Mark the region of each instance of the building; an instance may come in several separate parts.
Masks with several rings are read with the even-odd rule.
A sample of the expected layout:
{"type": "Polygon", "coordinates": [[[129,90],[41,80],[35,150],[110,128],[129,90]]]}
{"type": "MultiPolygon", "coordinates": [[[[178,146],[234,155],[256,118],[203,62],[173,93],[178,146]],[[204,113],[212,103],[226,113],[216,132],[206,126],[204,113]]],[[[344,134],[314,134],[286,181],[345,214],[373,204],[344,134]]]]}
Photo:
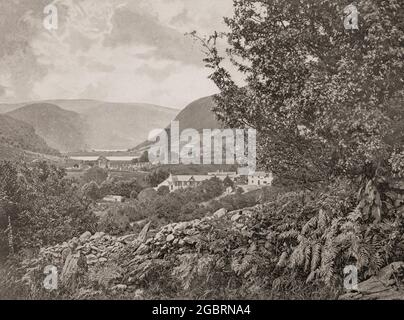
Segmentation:
{"type": "Polygon", "coordinates": [[[69,162],[73,161],[76,168],[77,164],[81,169],[87,166],[97,166],[101,168],[112,170],[121,171],[134,171],[138,169],[145,165],[144,163],[139,163],[138,161],[140,157],[138,156],[73,156],[69,158],[69,162]]]}
{"type": "Polygon", "coordinates": [[[106,196],[102,199],[102,200],[106,202],[120,202],[120,203],[124,202],[124,197],[117,195],[108,195],[106,196]]]}
{"type": "Polygon", "coordinates": [[[155,189],[157,190],[163,186],[167,186],[171,192],[176,190],[183,189],[191,187],[195,187],[204,181],[211,179],[215,177],[223,181],[227,176],[234,182],[237,176],[235,172],[230,175],[228,174],[223,174],[219,172],[215,173],[209,173],[206,175],[174,175],[170,174],[170,176],[164,181],[158,185],[155,189]]]}
{"type": "Polygon", "coordinates": [[[272,185],[273,177],[272,173],[269,173],[261,171],[258,171],[253,174],[249,175],[248,176],[248,185],[264,186],[268,186],[272,185]]]}

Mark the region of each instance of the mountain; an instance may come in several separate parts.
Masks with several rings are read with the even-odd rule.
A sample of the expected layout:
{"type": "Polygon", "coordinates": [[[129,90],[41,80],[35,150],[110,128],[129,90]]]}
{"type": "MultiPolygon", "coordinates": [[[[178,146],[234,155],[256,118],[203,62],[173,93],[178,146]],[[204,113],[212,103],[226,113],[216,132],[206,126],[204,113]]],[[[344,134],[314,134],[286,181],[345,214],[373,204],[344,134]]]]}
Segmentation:
{"type": "MultiPolygon", "coordinates": [[[[181,111],[177,115],[174,120],[179,122],[180,132],[185,129],[190,128],[200,131],[203,129],[218,129],[223,127],[217,119],[212,109],[215,104],[214,100],[214,96],[207,96],[192,102],[188,105],[181,111]]],[[[133,149],[139,151],[147,150],[151,144],[148,140],[144,141],[133,149]]],[[[169,128],[171,124],[167,123],[163,128],[169,128]]]]}
{"type": "Polygon", "coordinates": [[[96,149],[127,149],[136,145],[147,139],[149,132],[154,129],[162,128],[176,116],[178,110],[158,106],[149,104],[131,103],[126,104],[120,103],[101,103],[84,112],[91,133],[88,138],[89,144],[96,149]]]}
{"type": "Polygon", "coordinates": [[[146,140],[150,131],[157,128],[164,128],[177,114],[178,110],[145,103],[116,103],[82,99],[80,100],[49,100],[41,102],[24,104],[20,103],[14,105],[8,104],[0,104],[0,112],[8,112],[9,115],[33,125],[39,135],[45,138],[49,145],[61,151],[76,151],[88,149],[118,150],[133,147],[146,140]]]}
{"type": "Polygon", "coordinates": [[[15,119],[9,116],[0,114],[0,159],[17,159],[25,156],[27,152],[32,152],[52,155],[56,155],[57,151],[51,148],[46,144],[45,140],[36,134],[34,128],[25,122],[15,119]]]}
{"type": "Polygon", "coordinates": [[[87,128],[85,119],[80,115],[74,112],[65,110],[56,105],[48,103],[36,103],[27,105],[7,113],[7,115],[31,125],[39,136],[43,137],[49,146],[63,152],[79,150],[84,150],[87,146],[86,142],[87,128]]]}
{"type": "Polygon", "coordinates": [[[211,108],[215,107],[214,96],[209,96],[207,97],[201,98],[193,102],[188,105],[176,116],[175,121],[179,121],[180,131],[189,128],[195,129],[199,131],[203,129],[217,129],[222,127],[211,108]]]}

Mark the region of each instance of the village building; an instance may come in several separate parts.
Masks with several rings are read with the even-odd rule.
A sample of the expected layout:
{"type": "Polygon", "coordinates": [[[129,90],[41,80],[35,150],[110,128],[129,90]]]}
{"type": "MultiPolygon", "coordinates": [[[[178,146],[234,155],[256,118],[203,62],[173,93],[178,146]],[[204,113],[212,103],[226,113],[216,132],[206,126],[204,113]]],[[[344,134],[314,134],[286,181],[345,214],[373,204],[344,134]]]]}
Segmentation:
{"type": "Polygon", "coordinates": [[[69,159],[69,164],[73,163],[73,168],[77,168],[84,169],[90,166],[97,166],[101,168],[118,171],[134,171],[138,169],[148,165],[150,163],[143,163],[139,162],[139,156],[71,156],[69,159]]]}
{"type": "Polygon", "coordinates": [[[170,174],[170,176],[164,181],[158,185],[155,189],[157,190],[163,186],[167,186],[171,192],[191,187],[196,187],[205,180],[209,180],[215,177],[222,181],[228,177],[234,182],[237,176],[236,172],[232,172],[231,174],[222,174],[219,172],[213,172],[206,175],[174,175],[170,174]]]}
{"type": "Polygon", "coordinates": [[[123,196],[115,195],[109,195],[105,196],[102,200],[102,201],[107,202],[120,202],[120,203],[124,202],[124,198],[123,196]]]}

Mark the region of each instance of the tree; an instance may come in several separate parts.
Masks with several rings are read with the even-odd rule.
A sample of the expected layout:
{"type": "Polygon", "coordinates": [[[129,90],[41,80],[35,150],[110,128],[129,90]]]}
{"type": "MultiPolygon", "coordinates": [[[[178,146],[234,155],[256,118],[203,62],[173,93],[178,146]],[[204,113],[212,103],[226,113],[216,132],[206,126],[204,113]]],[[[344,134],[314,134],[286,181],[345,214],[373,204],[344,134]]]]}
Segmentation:
{"type": "Polygon", "coordinates": [[[23,248],[35,248],[64,241],[87,231],[95,231],[97,218],[90,209],[91,202],[83,196],[77,181],[65,178],[66,172],[62,169],[44,162],[16,165],[9,162],[1,162],[0,167],[0,196],[0,241],[2,254],[9,251],[3,247],[8,241],[4,238],[10,235],[9,230],[12,229],[13,249],[16,253],[23,248]]]}
{"type": "Polygon", "coordinates": [[[139,201],[143,201],[152,200],[156,197],[157,197],[157,191],[152,188],[149,188],[142,190],[137,197],[139,201]]]}
{"type": "Polygon", "coordinates": [[[380,171],[393,171],[388,159],[403,152],[403,113],[402,103],[404,95],[402,39],[404,35],[402,5],[395,1],[365,0],[357,4],[360,17],[359,30],[346,30],[343,23],[344,9],[347,4],[345,0],[327,1],[310,0],[292,1],[286,0],[266,1],[234,0],[235,15],[225,20],[231,31],[224,35],[229,45],[227,52],[247,83],[244,87],[238,87],[222,64],[223,58],[219,55],[216,43],[220,35],[216,34],[204,40],[193,33],[203,44],[207,57],[205,61],[213,71],[211,78],[220,89],[220,94],[216,96],[215,111],[219,119],[232,128],[256,128],[258,135],[258,148],[259,164],[284,178],[307,184],[330,180],[336,176],[356,177],[362,175],[371,176],[380,171]]]}
{"type": "Polygon", "coordinates": [[[169,173],[163,169],[159,168],[157,168],[151,172],[145,177],[145,181],[152,187],[156,187],[159,184],[165,180],[169,177],[169,173]]]}
{"type": "Polygon", "coordinates": [[[88,183],[93,181],[100,185],[108,178],[108,171],[102,168],[97,167],[93,167],[89,169],[83,174],[83,180],[88,183]]]}
{"type": "Polygon", "coordinates": [[[130,193],[130,198],[133,199],[137,199],[137,197],[139,193],[138,191],[134,190],[130,193]]]}
{"type": "Polygon", "coordinates": [[[148,153],[147,151],[144,151],[139,159],[139,162],[142,163],[149,162],[148,153]]]}
{"type": "Polygon", "coordinates": [[[227,175],[223,181],[223,184],[225,188],[232,187],[230,188],[234,188],[234,183],[227,175]]]}
{"type": "Polygon", "coordinates": [[[143,189],[141,185],[138,183],[136,179],[131,179],[133,180],[125,181],[120,181],[116,182],[114,187],[113,188],[114,192],[113,193],[117,195],[123,196],[127,198],[131,197],[131,194],[134,190],[134,192],[138,193],[143,189]]]}
{"type": "Polygon", "coordinates": [[[160,186],[157,191],[157,194],[161,196],[170,193],[169,187],[167,186],[160,186]]]}
{"type": "Polygon", "coordinates": [[[91,181],[83,186],[83,192],[86,197],[94,201],[101,198],[100,188],[99,188],[97,183],[93,181],[91,181]]]}

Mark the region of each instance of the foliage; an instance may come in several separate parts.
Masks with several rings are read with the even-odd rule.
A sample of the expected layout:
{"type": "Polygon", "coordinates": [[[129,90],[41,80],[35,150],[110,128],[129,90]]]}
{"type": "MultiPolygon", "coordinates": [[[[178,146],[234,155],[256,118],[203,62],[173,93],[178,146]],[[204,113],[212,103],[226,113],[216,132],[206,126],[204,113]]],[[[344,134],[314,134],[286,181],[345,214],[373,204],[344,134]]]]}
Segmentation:
{"type": "Polygon", "coordinates": [[[157,190],[158,195],[162,196],[167,194],[170,193],[169,187],[167,186],[160,186],[157,190]]]}
{"type": "Polygon", "coordinates": [[[147,151],[144,151],[139,159],[139,162],[142,163],[149,162],[148,153],[147,151]]]}
{"type": "Polygon", "coordinates": [[[0,184],[0,194],[3,195],[0,204],[0,234],[3,258],[7,251],[4,247],[10,222],[12,227],[14,248],[16,252],[23,248],[36,248],[68,239],[81,234],[87,230],[94,231],[96,224],[96,218],[89,208],[90,202],[83,197],[78,184],[74,180],[66,179],[64,170],[43,162],[38,162],[28,165],[16,166],[9,162],[1,162],[0,167],[0,174],[2,178],[0,184]]]}
{"type": "Polygon", "coordinates": [[[87,198],[92,200],[94,201],[101,198],[100,188],[99,188],[98,184],[94,181],[93,181],[86,184],[82,187],[82,190],[84,194],[87,198]]]}
{"type": "Polygon", "coordinates": [[[95,288],[99,288],[103,290],[106,290],[111,287],[111,283],[116,280],[122,277],[122,273],[123,271],[121,267],[115,263],[111,262],[105,265],[99,266],[90,270],[88,277],[90,282],[95,283],[95,288]]]}
{"type": "Polygon", "coordinates": [[[165,180],[169,177],[169,173],[163,169],[159,168],[157,168],[151,172],[145,177],[145,181],[152,187],[156,187],[159,184],[165,180]]]}
{"type": "Polygon", "coordinates": [[[130,224],[130,220],[128,216],[123,209],[119,208],[113,208],[108,211],[106,215],[102,217],[99,223],[98,230],[113,235],[119,235],[124,234],[131,229],[130,224]]]}
{"type": "Polygon", "coordinates": [[[205,62],[213,71],[211,78],[221,91],[216,97],[217,106],[214,110],[220,120],[230,127],[252,127],[258,131],[258,152],[260,164],[283,177],[305,183],[325,181],[336,176],[358,176],[369,173],[369,168],[389,168],[387,161],[393,153],[402,151],[403,119],[403,61],[402,40],[404,33],[402,18],[403,6],[397,1],[369,0],[360,1],[357,5],[360,16],[359,30],[346,30],[343,24],[345,0],[329,1],[307,0],[292,2],[287,0],[267,1],[234,0],[235,14],[225,20],[231,31],[223,35],[216,34],[204,40],[193,33],[203,44],[207,55],[205,62]],[[216,44],[220,36],[226,38],[230,47],[226,52],[247,82],[246,86],[238,87],[222,64],[224,58],[220,56],[216,44]]]}
{"type": "Polygon", "coordinates": [[[100,185],[107,179],[108,175],[108,171],[105,169],[95,166],[85,171],[82,177],[83,181],[87,183],[91,182],[95,182],[99,185],[100,185]]]}

